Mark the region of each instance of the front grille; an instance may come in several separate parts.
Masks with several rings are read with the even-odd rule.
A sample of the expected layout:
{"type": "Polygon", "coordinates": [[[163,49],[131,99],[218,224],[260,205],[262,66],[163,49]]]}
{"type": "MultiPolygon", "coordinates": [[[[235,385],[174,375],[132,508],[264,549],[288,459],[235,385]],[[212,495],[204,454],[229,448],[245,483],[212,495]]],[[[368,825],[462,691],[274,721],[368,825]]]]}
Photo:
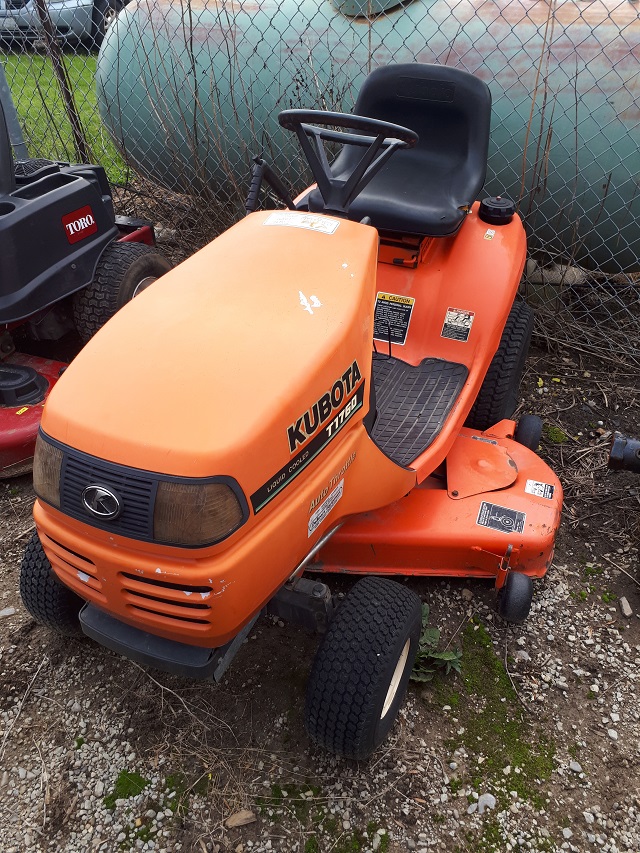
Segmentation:
{"type": "MultiPolygon", "coordinates": [[[[62,463],[60,473],[60,504],[58,508],[62,513],[86,524],[120,536],[150,542],[154,541],[154,509],[159,486],[164,483],[184,483],[199,486],[222,483],[233,491],[242,510],[242,524],[247,520],[249,513],[247,501],[237,482],[228,476],[213,476],[201,478],[186,478],[153,472],[114,463],[72,448],[48,436],[41,431],[41,439],[62,451],[62,463]],[[109,510],[114,512],[112,516],[100,515],[101,506],[95,489],[86,495],[87,501],[96,511],[91,511],[83,500],[83,494],[89,485],[110,491],[117,500],[108,499],[109,510]]],[[[179,546],[195,549],[203,546],[198,544],[179,546]]]]}
{"type": "Polygon", "coordinates": [[[197,586],[163,581],[127,572],[120,572],[119,578],[125,599],[130,609],[188,623],[208,625],[211,611],[209,600],[213,592],[210,586],[197,586]]]}
{"type": "Polygon", "coordinates": [[[40,530],[38,534],[45,549],[48,558],[59,578],[68,586],[85,596],[98,601],[104,601],[105,597],[102,592],[103,585],[98,576],[98,572],[95,563],[88,558],[64,546],[40,530]],[[78,582],[84,587],[80,589],[78,582]]]}
{"type": "Polygon", "coordinates": [[[137,470],[103,461],[91,456],[66,448],[65,456],[61,475],[60,511],[81,521],[121,535],[152,540],[153,530],[153,505],[157,484],[157,480],[137,470]],[[86,487],[95,484],[112,489],[120,499],[123,508],[121,513],[115,520],[103,521],[93,515],[83,506],[82,495],[86,487]]]}

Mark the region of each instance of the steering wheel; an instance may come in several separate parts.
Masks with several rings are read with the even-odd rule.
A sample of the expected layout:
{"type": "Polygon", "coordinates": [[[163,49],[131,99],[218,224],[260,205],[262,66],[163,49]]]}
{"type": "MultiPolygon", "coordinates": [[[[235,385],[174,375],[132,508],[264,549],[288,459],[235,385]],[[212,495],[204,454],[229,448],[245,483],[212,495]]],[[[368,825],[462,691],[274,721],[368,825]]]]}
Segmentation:
{"type": "Polygon", "coordinates": [[[314,110],[289,109],[279,113],[278,120],[281,126],[296,133],[305,154],[323,200],[325,212],[346,216],[350,204],[378,172],[396,150],[413,147],[418,142],[418,135],[408,128],[381,120],[351,114],[314,110]],[[364,153],[345,179],[334,178],[323,143],[325,141],[366,148],[364,153]],[[346,132],[327,129],[326,125],[356,132],[346,132]]]}

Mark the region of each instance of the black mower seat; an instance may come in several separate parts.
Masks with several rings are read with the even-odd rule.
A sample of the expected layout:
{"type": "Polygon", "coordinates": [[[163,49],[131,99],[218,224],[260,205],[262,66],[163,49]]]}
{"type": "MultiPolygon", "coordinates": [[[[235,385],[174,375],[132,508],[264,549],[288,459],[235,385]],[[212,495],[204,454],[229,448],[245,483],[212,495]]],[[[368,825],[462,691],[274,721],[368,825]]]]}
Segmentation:
{"type": "MultiPolygon", "coordinates": [[[[392,122],[414,130],[420,137],[415,148],[396,151],[387,163],[350,205],[349,218],[356,221],[368,215],[379,230],[431,236],[451,235],[460,227],[468,207],[478,196],[485,180],[491,115],[491,94],[485,83],[467,72],[446,66],[425,64],[402,64],[379,67],[365,79],[353,110],[355,114],[392,122]]],[[[331,166],[335,177],[345,179],[362,156],[362,149],[346,145],[331,166]]],[[[309,210],[322,210],[322,199],[317,189],[309,194],[309,210]]]]}
{"type": "Polygon", "coordinates": [[[371,437],[378,447],[398,465],[409,466],[437,437],[467,378],[468,370],[463,364],[428,357],[414,367],[393,357],[376,353],[373,357],[373,382],[375,387],[376,417],[371,437]]]}

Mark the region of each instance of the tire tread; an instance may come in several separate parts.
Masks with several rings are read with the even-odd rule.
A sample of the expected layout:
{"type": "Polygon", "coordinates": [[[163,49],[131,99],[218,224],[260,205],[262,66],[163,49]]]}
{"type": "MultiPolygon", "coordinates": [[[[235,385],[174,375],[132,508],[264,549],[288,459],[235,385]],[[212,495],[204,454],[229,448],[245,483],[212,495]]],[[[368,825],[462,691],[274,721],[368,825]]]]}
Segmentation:
{"type": "Polygon", "coordinates": [[[381,577],[368,577],[358,582],[337,611],[314,660],[307,690],[305,724],[312,739],[331,752],[357,760],[366,758],[378,744],[376,740],[380,693],[379,676],[398,637],[406,637],[407,623],[411,624],[412,636],[419,637],[421,618],[421,601],[415,593],[396,582],[381,577]]]}
{"type": "Polygon", "coordinates": [[[107,247],[100,258],[92,282],[73,296],[73,313],[75,326],[85,344],[122,306],[120,286],[132,264],[145,257],[157,268],[155,274],[159,277],[170,269],[171,265],[156,248],[140,243],[122,243],[114,242],[107,247]]]}
{"type": "Polygon", "coordinates": [[[36,621],[66,636],[75,636],[82,635],[78,616],[84,601],[60,582],[55,575],[43,549],[37,533],[34,533],[26,547],[23,557],[20,573],[20,594],[25,607],[36,621]]]}
{"type": "Polygon", "coordinates": [[[517,405],[517,393],[533,329],[534,317],[532,310],[524,301],[516,300],[512,307],[503,331],[498,349],[490,365],[475,402],[466,421],[465,426],[481,430],[485,430],[502,420],[511,417],[517,405]]]}

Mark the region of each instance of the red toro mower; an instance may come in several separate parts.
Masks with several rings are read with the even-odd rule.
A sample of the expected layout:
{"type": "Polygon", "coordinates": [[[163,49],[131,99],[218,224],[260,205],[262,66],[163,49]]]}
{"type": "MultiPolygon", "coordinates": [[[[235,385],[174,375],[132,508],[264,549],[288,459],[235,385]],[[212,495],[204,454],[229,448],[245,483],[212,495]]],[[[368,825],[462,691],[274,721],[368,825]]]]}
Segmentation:
{"type": "Polygon", "coordinates": [[[363,759],[385,738],[403,701],[421,630],[421,599],[394,575],[447,575],[490,579],[498,589],[499,612],[513,622],[527,617],[534,578],[544,575],[551,562],[563,497],[559,480],[536,454],[541,424],[537,418],[511,420],[531,332],[532,312],[515,298],[527,253],[523,225],[508,198],[476,200],[485,180],[491,106],[488,86],[465,72],[439,65],[403,65],[378,68],[365,80],[352,115],[288,109],[279,115],[280,125],[296,133],[317,183],[294,201],[264,161],[256,161],[246,217],[127,305],[91,340],[58,382],[45,407],[34,464],[36,534],[27,547],[21,571],[21,591],[26,607],[40,622],[66,632],[80,631],[134,660],[188,676],[219,679],[262,610],[326,630],[311,670],[305,714],[307,728],[314,741],[343,756],[363,759]],[[364,574],[334,613],[328,586],[305,571],[364,574]],[[288,209],[255,212],[263,179],[284,201],[288,209]],[[343,145],[330,165],[324,143],[343,145]]]}
{"type": "Polygon", "coordinates": [[[0,101],[0,479],[30,471],[42,405],[67,364],[31,353],[40,341],[54,342],[75,328],[83,342],[89,339],[120,307],[171,267],[155,246],[153,231],[148,224],[114,215],[110,188],[103,168],[92,165],[71,165],[42,159],[23,160],[14,163],[4,111],[0,101]],[[26,351],[17,353],[16,344],[26,351]]]}

